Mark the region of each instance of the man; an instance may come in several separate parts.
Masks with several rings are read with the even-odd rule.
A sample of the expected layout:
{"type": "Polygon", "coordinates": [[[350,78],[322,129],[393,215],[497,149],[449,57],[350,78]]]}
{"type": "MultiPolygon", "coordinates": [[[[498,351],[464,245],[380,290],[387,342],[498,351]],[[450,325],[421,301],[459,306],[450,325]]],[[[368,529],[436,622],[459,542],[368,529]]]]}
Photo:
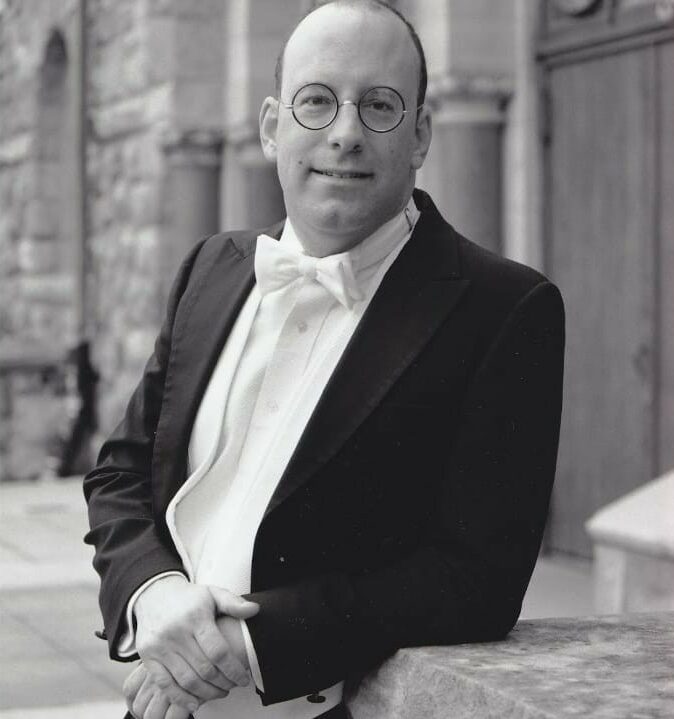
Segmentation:
{"type": "Polygon", "coordinates": [[[399,647],[499,639],[514,625],[539,548],[554,472],[560,419],[564,313],[558,290],[540,274],[479,249],[445,223],[426,194],[412,190],[432,138],[423,53],[412,28],[396,13],[376,0],[337,0],[308,14],[293,32],[279,61],[277,96],[264,100],[259,125],[264,154],[277,166],[288,215],[286,222],[265,232],[222,233],[196,245],[179,271],[155,350],[121,424],[102,448],[97,467],[85,478],[96,567],[102,578],[101,605],[112,658],[142,659],[125,684],[128,707],[136,717],[182,719],[191,711],[202,717],[345,717],[342,680],[369,670],[399,647]]]}

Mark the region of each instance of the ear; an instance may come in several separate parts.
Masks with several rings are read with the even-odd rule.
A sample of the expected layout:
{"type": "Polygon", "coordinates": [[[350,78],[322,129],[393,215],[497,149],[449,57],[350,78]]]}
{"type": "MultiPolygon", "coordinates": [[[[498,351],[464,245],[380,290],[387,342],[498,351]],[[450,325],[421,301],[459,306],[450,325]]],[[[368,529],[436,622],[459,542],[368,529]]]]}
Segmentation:
{"type": "Polygon", "coordinates": [[[260,139],[263,152],[266,159],[271,162],[275,162],[277,157],[277,147],[276,140],[278,124],[278,100],[268,95],[263,102],[260,113],[259,120],[260,139]]]}
{"type": "Polygon", "coordinates": [[[421,168],[424,162],[430,146],[432,135],[432,126],[430,110],[424,105],[418,113],[415,129],[415,147],[412,154],[411,163],[412,169],[417,170],[421,168]]]}

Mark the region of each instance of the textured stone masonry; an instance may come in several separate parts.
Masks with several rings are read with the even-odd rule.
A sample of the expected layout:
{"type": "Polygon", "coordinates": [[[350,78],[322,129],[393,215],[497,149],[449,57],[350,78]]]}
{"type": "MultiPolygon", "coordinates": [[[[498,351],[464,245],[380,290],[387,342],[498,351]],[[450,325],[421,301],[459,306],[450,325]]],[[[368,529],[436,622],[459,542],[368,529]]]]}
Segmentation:
{"type": "Polygon", "coordinates": [[[674,706],[674,612],[589,618],[553,619],[519,622],[504,642],[401,650],[364,681],[350,703],[355,719],[446,719],[565,719],[573,717],[599,719],[671,719],[674,706]]]}

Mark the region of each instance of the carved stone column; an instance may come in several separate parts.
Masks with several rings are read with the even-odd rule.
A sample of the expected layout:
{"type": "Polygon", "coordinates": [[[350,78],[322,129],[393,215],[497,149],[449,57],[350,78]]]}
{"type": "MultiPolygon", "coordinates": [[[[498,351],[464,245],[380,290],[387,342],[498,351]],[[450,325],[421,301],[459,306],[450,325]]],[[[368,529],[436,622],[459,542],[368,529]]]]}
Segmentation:
{"type": "Polygon", "coordinates": [[[283,199],[276,171],[276,167],[265,159],[261,147],[257,128],[250,125],[243,125],[227,132],[224,155],[223,182],[225,189],[222,210],[222,225],[228,229],[247,228],[261,228],[282,219],[285,215],[283,199]]]}
{"type": "Polygon", "coordinates": [[[503,252],[503,225],[502,194],[504,109],[512,88],[512,61],[514,53],[514,0],[491,2],[456,0],[426,0],[419,2],[406,1],[406,5],[418,30],[426,52],[429,78],[428,102],[434,112],[433,125],[434,133],[430,153],[418,180],[419,185],[429,190],[442,213],[460,231],[483,246],[503,252]]]}
{"type": "Polygon", "coordinates": [[[441,212],[458,230],[485,247],[498,252],[502,250],[502,131],[504,123],[504,108],[507,92],[494,81],[482,80],[461,82],[445,77],[441,82],[429,88],[429,101],[433,107],[433,146],[419,181],[432,195],[441,212]]]}
{"type": "Polygon", "coordinates": [[[193,244],[200,238],[219,231],[219,205],[222,134],[214,131],[185,131],[181,132],[167,132],[163,139],[162,145],[167,167],[165,184],[163,219],[164,232],[161,252],[162,286],[167,288],[182,258],[193,244]]]}

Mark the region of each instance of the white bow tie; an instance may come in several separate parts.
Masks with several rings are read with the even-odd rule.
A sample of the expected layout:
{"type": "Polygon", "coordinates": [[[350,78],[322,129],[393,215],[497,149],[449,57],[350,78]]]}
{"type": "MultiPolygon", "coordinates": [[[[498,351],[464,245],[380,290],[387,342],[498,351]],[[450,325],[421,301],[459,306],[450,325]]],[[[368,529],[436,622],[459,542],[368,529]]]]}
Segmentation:
{"type": "Polygon", "coordinates": [[[354,302],[364,299],[358,286],[353,269],[351,259],[348,252],[317,258],[305,255],[269,236],[261,235],[257,239],[255,259],[255,274],[259,290],[263,296],[287,285],[300,277],[317,281],[345,307],[351,309],[354,302]]]}

